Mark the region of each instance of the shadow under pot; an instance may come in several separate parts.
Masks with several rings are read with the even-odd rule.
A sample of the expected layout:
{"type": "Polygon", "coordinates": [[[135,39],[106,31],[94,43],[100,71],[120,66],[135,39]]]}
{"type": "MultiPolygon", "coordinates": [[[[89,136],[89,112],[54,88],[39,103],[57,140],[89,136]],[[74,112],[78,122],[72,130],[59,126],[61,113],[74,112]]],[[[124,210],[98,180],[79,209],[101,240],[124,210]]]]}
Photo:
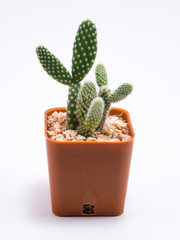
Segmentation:
{"type": "Polygon", "coordinates": [[[130,140],[119,142],[58,142],[47,137],[47,116],[51,114],[55,111],[60,112],[66,112],[66,108],[53,108],[47,110],[45,113],[45,134],[47,151],[49,174],[51,196],[52,212],[58,216],[77,216],[118,215],[123,214],[129,173],[134,138],[135,134],[132,126],[129,114],[126,110],[118,108],[111,108],[110,115],[117,115],[122,114],[122,117],[127,121],[131,136],[130,140]]]}

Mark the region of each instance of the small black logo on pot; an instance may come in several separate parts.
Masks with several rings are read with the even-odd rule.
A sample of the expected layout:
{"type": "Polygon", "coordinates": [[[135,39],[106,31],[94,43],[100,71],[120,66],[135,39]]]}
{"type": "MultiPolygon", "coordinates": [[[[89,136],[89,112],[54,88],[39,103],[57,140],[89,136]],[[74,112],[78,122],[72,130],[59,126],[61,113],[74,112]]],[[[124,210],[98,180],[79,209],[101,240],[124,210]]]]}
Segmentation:
{"type": "Polygon", "coordinates": [[[83,207],[83,214],[94,214],[95,213],[94,210],[94,205],[90,204],[84,204],[83,207]]]}

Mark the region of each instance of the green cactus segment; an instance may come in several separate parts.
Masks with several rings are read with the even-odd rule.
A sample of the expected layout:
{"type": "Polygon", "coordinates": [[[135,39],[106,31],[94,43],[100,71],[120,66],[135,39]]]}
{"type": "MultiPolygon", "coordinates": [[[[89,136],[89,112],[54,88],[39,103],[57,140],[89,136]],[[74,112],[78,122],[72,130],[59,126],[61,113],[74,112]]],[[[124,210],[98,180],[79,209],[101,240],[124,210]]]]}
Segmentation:
{"type": "Polygon", "coordinates": [[[110,95],[110,99],[111,103],[114,103],[119,101],[125,98],[132,92],[133,88],[134,87],[130,84],[128,83],[124,83],[126,84],[123,84],[119,87],[110,95]]]}
{"type": "Polygon", "coordinates": [[[103,86],[103,88],[102,86],[98,95],[104,100],[104,111],[100,122],[96,130],[100,132],[103,132],[103,129],[106,118],[108,114],[111,102],[110,101],[110,96],[111,92],[109,88],[107,87],[109,86],[103,86]]]}
{"type": "Polygon", "coordinates": [[[104,102],[102,98],[98,97],[97,97],[95,98],[94,98],[92,102],[88,112],[87,115],[85,122],[85,126],[87,130],[94,131],[100,122],[101,120],[104,109],[104,102]]]}
{"type": "Polygon", "coordinates": [[[94,137],[94,132],[90,130],[86,129],[85,125],[80,125],[78,128],[78,134],[83,136],[87,138],[90,137],[94,137]]]}
{"type": "Polygon", "coordinates": [[[81,126],[82,125],[83,125],[85,121],[88,110],[92,101],[97,95],[95,84],[89,81],[88,81],[84,83],[84,84],[80,90],[77,103],[77,114],[78,120],[81,126]]]}
{"type": "Polygon", "coordinates": [[[96,80],[99,87],[103,86],[108,84],[108,82],[106,70],[103,64],[98,64],[96,67],[95,73],[96,75],[96,80]]]}
{"type": "Polygon", "coordinates": [[[104,102],[102,98],[98,97],[95,97],[91,103],[90,107],[88,111],[87,116],[84,123],[85,124],[79,125],[78,129],[78,133],[81,135],[82,135],[87,138],[89,137],[93,137],[94,135],[94,131],[98,125],[101,119],[103,113],[104,107],[104,102]]]}
{"type": "Polygon", "coordinates": [[[70,74],[60,61],[50,52],[49,53],[48,49],[42,46],[40,46],[36,48],[36,52],[37,54],[41,64],[45,71],[53,78],[57,81],[61,83],[66,85],[70,85],[72,83],[72,79],[70,74]]]}
{"type": "Polygon", "coordinates": [[[96,27],[90,20],[86,20],[81,23],[78,30],[75,40],[73,48],[72,69],[72,74],[73,82],[79,82],[84,78],[91,68],[94,62],[95,56],[96,58],[97,48],[97,34],[96,27]]]}
{"type": "Polygon", "coordinates": [[[73,130],[77,129],[78,123],[77,117],[76,110],[78,95],[80,88],[80,83],[74,84],[74,83],[70,85],[69,90],[68,100],[67,109],[67,120],[66,129],[70,129],[73,130]]]}

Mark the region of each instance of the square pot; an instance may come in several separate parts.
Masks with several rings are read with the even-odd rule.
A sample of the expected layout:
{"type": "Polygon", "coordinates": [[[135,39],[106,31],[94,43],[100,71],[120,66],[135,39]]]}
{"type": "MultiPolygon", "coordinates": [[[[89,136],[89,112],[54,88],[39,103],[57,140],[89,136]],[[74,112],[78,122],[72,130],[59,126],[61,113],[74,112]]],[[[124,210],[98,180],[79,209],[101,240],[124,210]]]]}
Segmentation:
{"type": "Polygon", "coordinates": [[[66,108],[53,108],[47,110],[45,113],[45,133],[47,152],[49,173],[52,209],[52,210],[55,215],[62,216],[78,216],[111,215],[118,215],[123,214],[127,186],[132,152],[134,138],[135,134],[132,126],[129,114],[127,111],[119,108],[111,108],[110,115],[117,115],[123,112],[123,117],[127,120],[132,138],[126,141],[120,142],[58,142],[47,137],[47,116],[56,111],[66,112],[66,108]]]}

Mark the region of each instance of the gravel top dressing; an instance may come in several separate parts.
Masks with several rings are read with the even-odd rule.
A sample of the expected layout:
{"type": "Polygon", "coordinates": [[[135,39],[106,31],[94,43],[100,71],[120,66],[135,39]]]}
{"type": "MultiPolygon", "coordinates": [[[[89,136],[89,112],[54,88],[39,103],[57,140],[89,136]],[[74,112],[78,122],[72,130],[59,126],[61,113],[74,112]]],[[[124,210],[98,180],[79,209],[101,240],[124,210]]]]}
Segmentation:
{"type": "Polygon", "coordinates": [[[129,130],[128,125],[125,119],[123,119],[121,115],[115,116],[108,116],[105,123],[104,128],[104,134],[95,131],[94,136],[95,137],[91,137],[85,138],[84,136],[80,135],[79,135],[77,130],[66,130],[66,113],[62,112],[58,112],[56,111],[47,117],[47,129],[48,137],[53,140],[63,142],[87,142],[91,141],[98,142],[117,142],[126,141],[131,138],[131,136],[129,130]]]}

